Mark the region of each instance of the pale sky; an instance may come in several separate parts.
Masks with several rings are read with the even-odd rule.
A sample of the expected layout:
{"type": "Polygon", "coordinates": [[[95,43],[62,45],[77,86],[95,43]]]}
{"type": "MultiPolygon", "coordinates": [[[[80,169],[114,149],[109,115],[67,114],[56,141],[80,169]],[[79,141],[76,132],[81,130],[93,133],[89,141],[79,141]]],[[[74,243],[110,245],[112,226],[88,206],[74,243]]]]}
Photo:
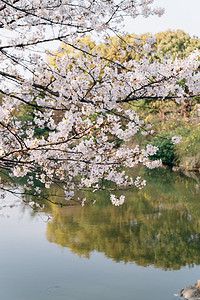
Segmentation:
{"type": "Polygon", "coordinates": [[[140,34],[147,32],[154,34],[161,31],[165,31],[169,29],[175,30],[179,29],[183,30],[188,33],[192,36],[198,36],[200,39],[200,0],[154,0],[154,7],[165,7],[165,14],[161,17],[152,16],[148,18],[138,17],[134,20],[129,19],[126,21],[126,25],[125,29],[130,33],[140,34]]]}

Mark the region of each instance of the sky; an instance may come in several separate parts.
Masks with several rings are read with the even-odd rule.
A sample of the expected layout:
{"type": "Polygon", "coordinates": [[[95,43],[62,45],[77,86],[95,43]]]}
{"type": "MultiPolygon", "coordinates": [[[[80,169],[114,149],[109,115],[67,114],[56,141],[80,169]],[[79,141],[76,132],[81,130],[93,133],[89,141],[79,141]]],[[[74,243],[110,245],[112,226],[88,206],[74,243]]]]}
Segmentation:
{"type": "Polygon", "coordinates": [[[181,29],[188,33],[192,36],[196,36],[200,38],[200,0],[154,0],[154,7],[165,7],[165,14],[161,17],[153,16],[146,18],[141,17],[137,17],[135,20],[129,19],[126,20],[126,25],[125,30],[131,33],[139,34],[148,32],[153,34],[170,29],[173,30],[181,29]]]}
{"type": "MultiPolygon", "coordinates": [[[[125,29],[128,33],[132,33],[139,34],[148,32],[154,34],[163,31],[167,31],[168,29],[175,30],[179,29],[183,30],[188,33],[192,36],[196,36],[200,38],[200,0],[154,0],[153,7],[161,7],[165,8],[165,14],[161,17],[153,16],[146,18],[140,16],[135,19],[127,18],[125,24],[126,24],[125,29]]],[[[58,49],[58,43],[51,44],[52,51],[58,49]]],[[[5,36],[0,35],[1,38],[5,38],[5,36]]],[[[46,46],[44,45],[44,46],[46,50],[46,46]]]]}

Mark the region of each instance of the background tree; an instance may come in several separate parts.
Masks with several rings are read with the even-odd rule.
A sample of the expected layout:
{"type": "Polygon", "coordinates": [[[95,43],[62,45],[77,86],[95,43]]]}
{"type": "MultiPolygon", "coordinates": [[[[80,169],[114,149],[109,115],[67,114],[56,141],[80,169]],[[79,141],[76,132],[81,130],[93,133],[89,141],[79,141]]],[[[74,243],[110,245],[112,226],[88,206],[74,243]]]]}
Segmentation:
{"type": "MultiPolygon", "coordinates": [[[[177,58],[185,58],[197,49],[200,49],[200,41],[197,37],[193,37],[180,30],[175,31],[167,30],[169,31],[157,33],[154,37],[148,33],[140,35],[131,34],[111,37],[108,37],[104,43],[98,43],[93,40],[88,35],[76,40],[81,43],[80,44],[82,48],[87,45],[91,51],[101,52],[102,56],[110,60],[122,63],[125,61],[134,60],[138,61],[146,56],[152,61],[157,60],[160,62],[164,62],[168,59],[172,59],[173,61],[177,58]],[[151,51],[145,51],[145,46],[148,40],[151,44],[151,51]]],[[[181,103],[182,104],[174,102],[174,99],[167,101],[161,102],[160,99],[152,101],[149,99],[140,103],[140,114],[143,108],[150,106],[151,111],[144,109],[143,113],[152,113],[159,112],[162,118],[173,111],[173,113],[181,113],[184,118],[189,117],[192,111],[195,107],[195,104],[199,102],[199,98],[189,97],[181,103]]],[[[74,49],[68,46],[63,43],[60,50],[55,52],[54,54],[49,57],[50,64],[56,64],[56,58],[64,55],[71,55],[73,52],[75,56],[80,54],[76,53],[75,55],[74,49]]],[[[139,103],[135,103],[136,107],[139,103]]]]}

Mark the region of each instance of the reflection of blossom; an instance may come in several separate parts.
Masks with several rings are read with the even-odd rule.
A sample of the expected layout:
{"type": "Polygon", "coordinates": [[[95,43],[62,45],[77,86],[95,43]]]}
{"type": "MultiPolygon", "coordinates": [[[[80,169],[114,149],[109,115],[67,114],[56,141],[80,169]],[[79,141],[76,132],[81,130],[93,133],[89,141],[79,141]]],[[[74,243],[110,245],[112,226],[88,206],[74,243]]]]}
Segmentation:
{"type": "Polygon", "coordinates": [[[82,204],[82,208],[85,204],[86,198],[83,198],[82,201],[81,206],[82,204]]]}
{"type": "Polygon", "coordinates": [[[0,217],[9,218],[11,216],[8,214],[2,213],[1,212],[0,217]]]}

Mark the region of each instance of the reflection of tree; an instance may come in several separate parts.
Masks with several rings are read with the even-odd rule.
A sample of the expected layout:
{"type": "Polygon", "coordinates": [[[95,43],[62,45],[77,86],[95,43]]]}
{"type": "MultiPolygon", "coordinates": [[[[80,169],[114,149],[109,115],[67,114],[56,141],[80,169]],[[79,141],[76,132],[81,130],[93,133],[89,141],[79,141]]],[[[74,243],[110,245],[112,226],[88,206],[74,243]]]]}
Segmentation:
{"type": "MultiPolygon", "coordinates": [[[[61,208],[57,206],[52,206],[52,212],[54,219],[47,226],[47,238],[50,242],[54,242],[64,247],[68,247],[75,253],[89,257],[91,251],[95,250],[101,252],[116,261],[134,262],[140,265],[145,266],[152,264],[157,267],[168,269],[178,269],[182,266],[196,264],[200,264],[200,256],[199,252],[200,246],[200,223],[198,217],[200,210],[197,200],[199,196],[195,191],[195,182],[178,174],[160,170],[155,172],[154,176],[150,175],[152,179],[148,178],[149,184],[144,190],[138,191],[130,190],[125,192],[126,198],[125,204],[121,207],[114,207],[109,204],[106,192],[89,195],[87,198],[92,197],[98,200],[96,204],[84,208],[76,207],[61,208]],[[98,201],[99,197],[102,201],[98,201]]],[[[147,173],[145,177],[149,177],[147,173]]]]}

